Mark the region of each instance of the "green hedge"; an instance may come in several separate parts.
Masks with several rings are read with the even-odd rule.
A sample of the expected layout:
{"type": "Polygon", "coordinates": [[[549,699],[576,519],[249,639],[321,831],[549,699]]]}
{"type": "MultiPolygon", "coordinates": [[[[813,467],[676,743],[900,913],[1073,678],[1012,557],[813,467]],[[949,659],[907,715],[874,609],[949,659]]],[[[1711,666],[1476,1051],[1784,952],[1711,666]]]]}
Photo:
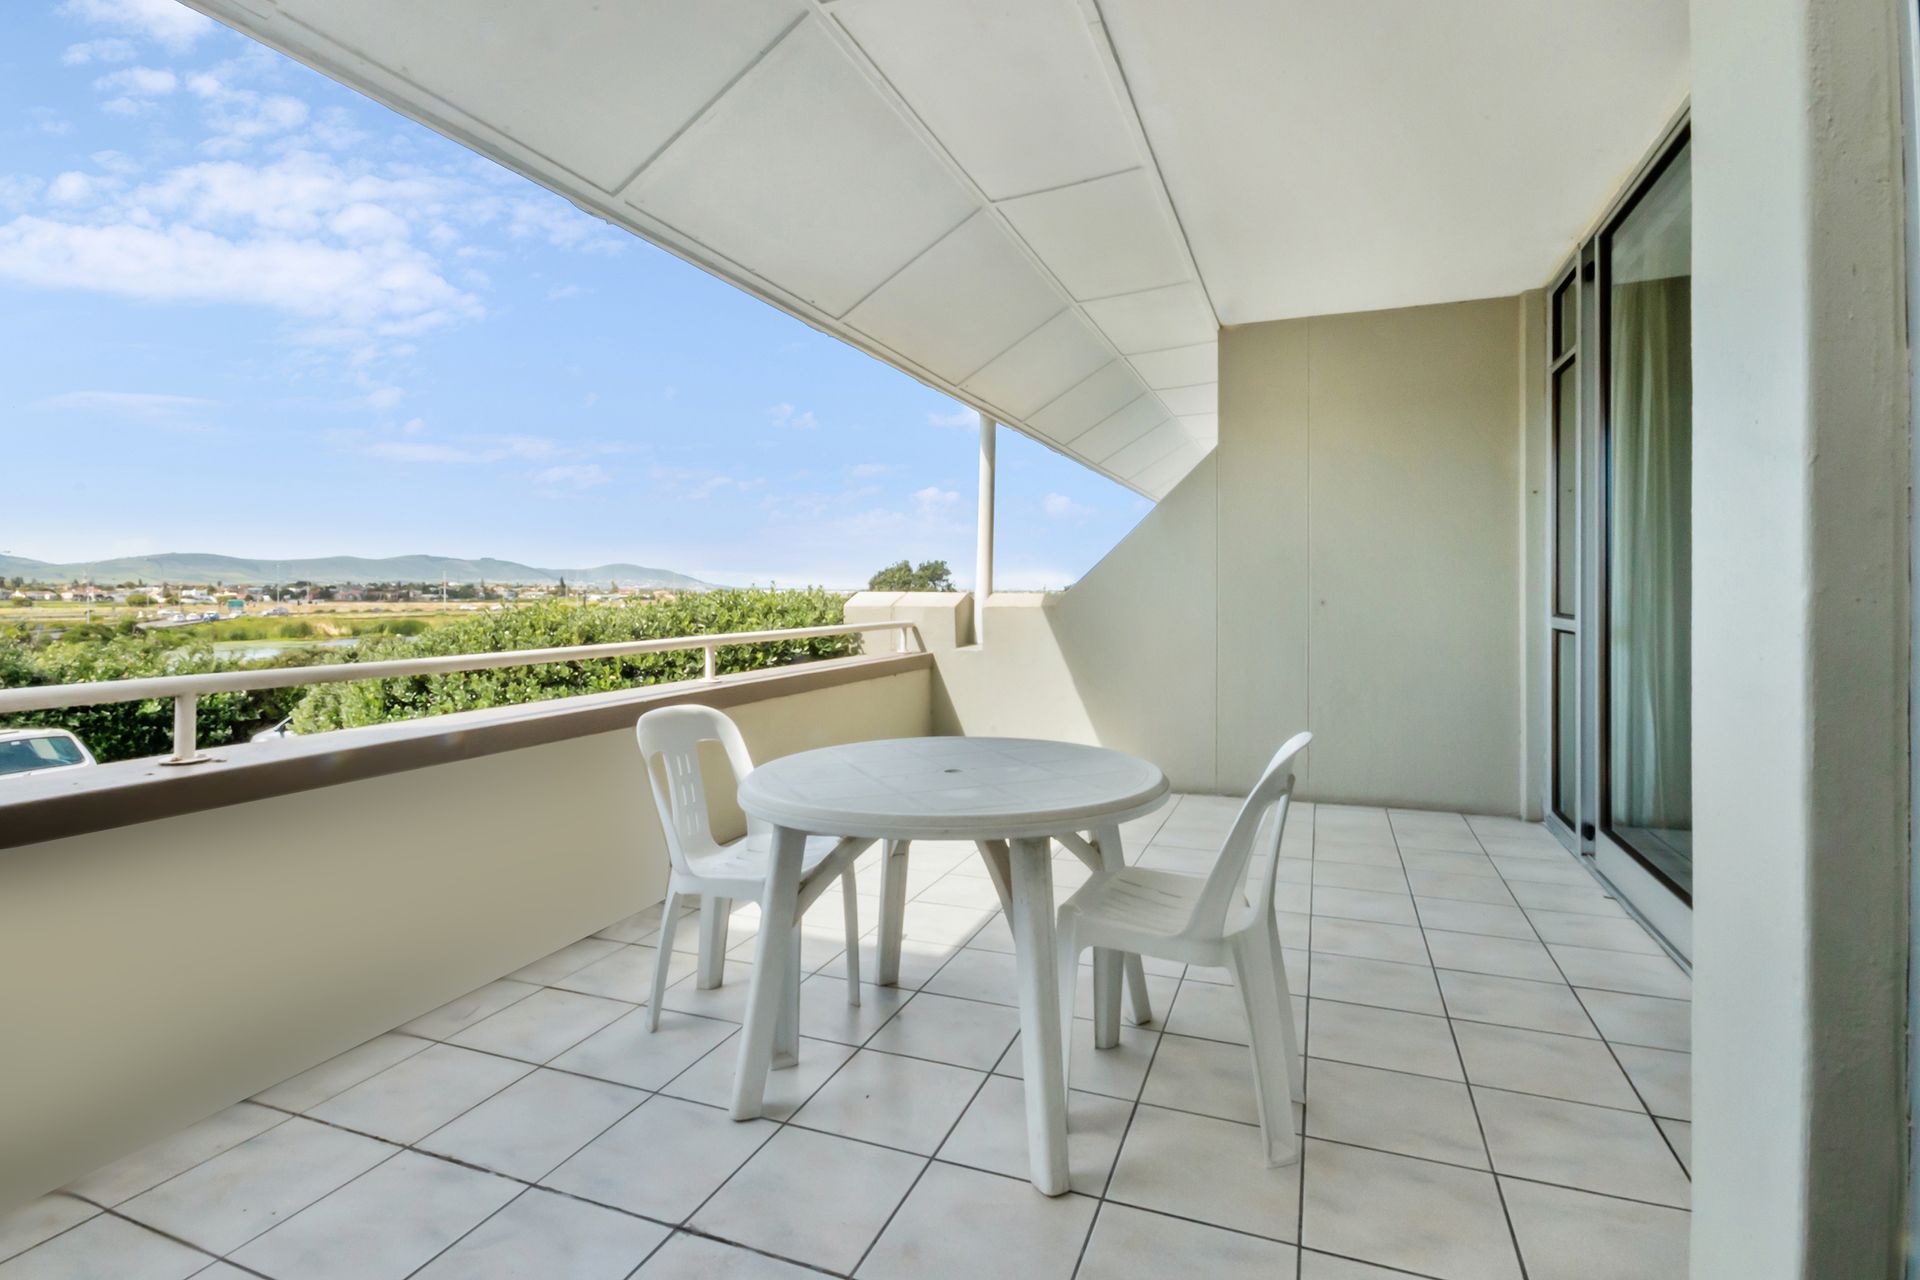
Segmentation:
{"type": "MultiPolygon", "coordinates": [[[[719,590],[637,605],[579,605],[556,602],[480,614],[413,636],[363,640],[352,653],[354,662],[657,639],[702,634],[825,626],[844,622],[844,598],[820,589],[775,591],[719,590]]],[[[700,650],[609,659],[314,686],[294,712],[295,731],[308,733],[697,678],[704,667],[700,650]]],[[[734,672],[857,653],[858,637],[831,637],[760,645],[722,646],[716,656],[717,671],[734,672]]]]}

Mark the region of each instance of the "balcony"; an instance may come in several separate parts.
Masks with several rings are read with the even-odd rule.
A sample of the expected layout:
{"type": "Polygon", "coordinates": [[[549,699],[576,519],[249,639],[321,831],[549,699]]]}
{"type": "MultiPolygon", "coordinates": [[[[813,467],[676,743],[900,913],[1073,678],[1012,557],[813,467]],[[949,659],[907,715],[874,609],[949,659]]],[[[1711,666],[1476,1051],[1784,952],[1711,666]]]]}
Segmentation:
{"type": "MultiPolygon", "coordinates": [[[[1308,1057],[1303,1164],[1264,1168],[1241,1015],[1224,972],[1152,965],[1153,1025],[1125,1028],[1121,1048],[1096,1053],[1087,1021],[1073,1055],[1072,1195],[1048,1201],[1027,1183],[1011,939],[980,861],[969,845],[915,845],[900,987],[868,987],[858,1010],[845,1005],[837,902],[827,896],[806,932],[801,1065],[771,1077],[769,1118],[737,1125],[725,1111],[753,943],[754,907],[736,912],[725,986],[697,989],[687,927],[657,1035],[643,1029],[658,904],[590,932],[89,1175],[0,1221],[1,1275],[224,1275],[303,1277],[674,1276],[1115,1276],[1520,1277],[1684,1276],[1689,1194],[1689,979],[1539,826],[1506,818],[1305,804],[1292,819],[1282,872],[1282,925],[1308,1057]]],[[[1230,798],[1187,794],[1125,832],[1135,860],[1171,870],[1203,865],[1236,809],[1230,798]]],[[[876,912],[879,868],[861,869],[865,921],[876,912]]],[[[1086,873],[1064,852],[1054,878],[1064,890],[1086,873]]]]}

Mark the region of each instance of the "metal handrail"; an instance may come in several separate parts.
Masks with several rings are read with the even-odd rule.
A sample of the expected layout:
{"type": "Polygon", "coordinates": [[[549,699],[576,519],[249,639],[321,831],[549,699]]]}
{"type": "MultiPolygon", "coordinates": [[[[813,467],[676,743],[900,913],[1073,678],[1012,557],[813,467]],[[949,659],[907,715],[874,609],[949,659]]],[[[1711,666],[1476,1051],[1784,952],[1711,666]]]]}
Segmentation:
{"type": "Polygon", "coordinates": [[[165,764],[184,765],[209,760],[197,747],[197,698],[203,694],[244,691],[592,660],[694,649],[703,650],[703,681],[717,681],[715,652],[722,647],[888,631],[897,633],[896,652],[925,652],[917,625],[909,621],[887,620],[813,627],[727,633],[527,650],[511,650],[293,668],[267,668],[53,685],[0,690],[0,714],[163,698],[174,699],[174,751],[165,764]]]}

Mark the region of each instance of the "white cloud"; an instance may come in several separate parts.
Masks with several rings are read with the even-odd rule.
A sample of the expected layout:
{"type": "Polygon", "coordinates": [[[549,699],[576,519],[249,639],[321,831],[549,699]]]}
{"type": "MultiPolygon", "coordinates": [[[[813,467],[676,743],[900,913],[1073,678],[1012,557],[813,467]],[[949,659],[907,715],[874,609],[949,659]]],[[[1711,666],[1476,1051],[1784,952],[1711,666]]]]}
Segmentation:
{"type": "Polygon", "coordinates": [[[612,478],[603,467],[597,464],[568,464],[549,467],[535,473],[533,480],[545,488],[581,490],[609,483],[612,478]]]}
{"type": "Polygon", "coordinates": [[[31,109],[30,116],[41,131],[54,136],[63,136],[72,132],[73,124],[63,117],[54,109],[42,106],[31,109]]]}
{"type": "Polygon", "coordinates": [[[805,430],[817,427],[817,420],[813,412],[796,410],[795,405],[783,402],[770,407],[767,411],[769,420],[774,426],[799,430],[805,430]]]}
{"type": "Polygon", "coordinates": [[[1048,517],[1059,520],[1080,520],[1094,514],[1093,508],[1077,502],[1065,495],[1057,493],[1049,493],[1042,499],[1042,509],[1048,517]]]}
{"type": "Polygon", "coordinates": [[[198,73],[188,77],[186,87],[206,105],[206,121],[216,135],[201,144],[201,149],[213,154],[234,154],[246,150],[252,143],[267,136],[294,130],[307,122],[310,110],[302,100],[283,94],[265,95],[233,85],[229,78],[244,71],[231,63],[215,71],[198,73]]]}
{"type": "Polygon", "coordinates": [[[174,92],[179,86],[179,79],[172,70],[140,66],[117,70],[95,80],[94,87],[102,91],[137,96],[162,96],[174,92]]]}
{"type": "Polygon", "coordinates": [[[365,406],[376,411],[384,412],[392,409],[398,405],[405,396],[405,391],[401,388],[392,386],[378,387],[363,398],[365,406]]]}
{"type": "Polygon", "coordinates": [[[866,479],[886,474],[893,470],[892,465],[883,463],[862,463],[851,467],[849,473],[851,477],[857,479],[866,479]]]}
{"type": "Polygon", "coordinates": [[[951,413],[928,412],[927,417],[929,425],[940,427],[978,427],[979,414],[974,410],[960,405],[951,413]]]}
{"type": "Polygon", "coordinates": [[[164,393],[122,392],[95,390],[85,390],[63,393],[46,397],[36,403],[37,408],[111,413],[144,418],[170,417],[185,412],[213,407],[218,402],[204,398],[164,393]]]}
{"type": "Polygon", "coordinates": [[[370,456],[387,461],[415,463],[469,463],[481,460],[478,455],[467,449],[453,445],[427,442],[381,441],[368,446],[366,451],[370,456]]]}
{"type": "Polygon", "coordinates": [[[59,8],[62,13],[88,22],[149,39],[174,52],[183,51],[216,28],[214,21],[173,0],[66,0],[59,8]]]}
{"type": "Polygon", "coordinates": [[[611,225],[589,215],[558,197],[543,193],[537,196],[517,198],[507,202],[508,234],[515,238],[539,238],[558,248],[578,249],[589,252],[616,253],[626,249],[626,237],[611,225]]]}
{"type": "Polygon", "coordinates": [[[90,203],[96,194],[99,185],[94,177],[76,171],[68,171],[58,175],[47,187],[46,196],[51,203],[70,205],[90,203]]]}
{"type": "Polygon", "coordinates": [[[914,492],[911,496],[915,510],[923,518],[932,518],[956,506],[961,496],[955,491],[942,489],[930,485],[914,492]]]}
{"type": "Polygon", "coordinates": [[[104,38],[95,41],[76,43],[68,46],[62,57],[62,62],[68,66],[88,65],[96,63],[110,64],[130,61],[137,55],[133,42],[120,38],[104,38]]]}

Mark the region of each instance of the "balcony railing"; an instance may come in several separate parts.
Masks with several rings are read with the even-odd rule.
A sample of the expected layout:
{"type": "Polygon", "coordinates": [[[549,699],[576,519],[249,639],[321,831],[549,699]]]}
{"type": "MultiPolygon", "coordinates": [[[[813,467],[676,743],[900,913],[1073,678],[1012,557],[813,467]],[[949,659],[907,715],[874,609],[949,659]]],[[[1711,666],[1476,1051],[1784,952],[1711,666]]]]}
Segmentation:
{"type": "Polygon", "coordinates": [[[188,766],[210,760],[197,746],[197,702],[200,695],[541,665],[700,649],[703,654],[703,681],[717,681],[716,654],[718,648],[881,632],[895,633],[895,653],[926,651],[917,626],[911,621],[875,620],[825,626],[727,633],[522,650],[511,650],[293,668],[266,668],[41,686],[0,690],[0,714],[168,698],[174,705],[173,753],[161,763],[188,766]]]}

